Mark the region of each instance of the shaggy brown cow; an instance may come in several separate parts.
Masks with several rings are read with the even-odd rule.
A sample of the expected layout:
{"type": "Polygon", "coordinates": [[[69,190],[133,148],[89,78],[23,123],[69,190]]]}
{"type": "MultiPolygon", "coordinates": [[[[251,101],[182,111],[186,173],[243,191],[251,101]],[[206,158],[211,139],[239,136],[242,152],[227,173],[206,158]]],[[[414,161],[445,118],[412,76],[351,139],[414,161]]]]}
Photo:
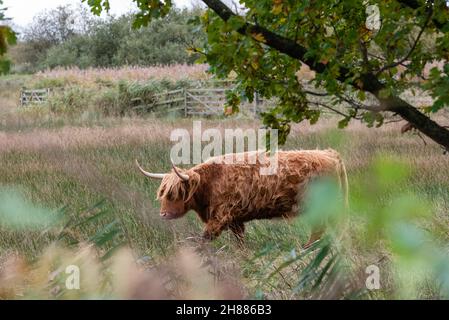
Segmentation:
{"type": "MultiPolygon", "coordinates": [[[[230,155],[235,161],[239,155],[244,157],[244,162],[230,164],[224,162],[226,155],[213,158],[188,170],[182,170],[173,165],[172,173],[165,174],[154,174],[146,171],[136,162],[140,170],[145,176],[163,180],[157,192],[157,199],[161,202],[160,216],[165,219],[174,219],[182,217],[190,210],[194,210],[205,224],[203,237],[207,239],[213,239],[220,235],[223,230],[230,229],[240,241],[243,236],[245,222],[256,219],[288,218],[297,215],[301,208],[301,199],[308,181],[315,177],[326,175],[337,177],[346,199],[347,191],[347,180],[345,167],[339,155],[335,150],[320,150],[282,151],[277,152],[278,165],[276,175],[261,175],[259,169],[264,166],[268,166],[267,162],[260,161],[260,152],[251,152],[230,155]]],[[[312,233],[309,245],[319,238],[321,232],[317,231],[312,233]]]]}

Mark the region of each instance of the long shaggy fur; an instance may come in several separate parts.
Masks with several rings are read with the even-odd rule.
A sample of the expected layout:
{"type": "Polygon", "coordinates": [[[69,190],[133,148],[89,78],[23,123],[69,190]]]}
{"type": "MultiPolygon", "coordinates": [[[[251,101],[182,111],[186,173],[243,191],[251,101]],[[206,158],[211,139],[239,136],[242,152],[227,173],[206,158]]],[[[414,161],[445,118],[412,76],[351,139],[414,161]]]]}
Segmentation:
{"type": "Polygon", "coordinates": [[[214,157],[203,163],[183,172],[190,177],[188,182],[183,182],[174,172],[165,177],[158,191],[158,199],[164,198],[170,201],[184,200],[187,211],[191,209],[197,212],[202,221],[206,223],[205,236],[213,238],[219,235],[223,230],[230,228],[237,235],[241,235],[244,230],[244,222],[256,219],[267,219],[296,216],[302,209],[302,199],[308,183],[311,179],[320,176],[334,176],[339,182],[346,198],[347,196],[347,184],[346,171],[341,158],[335,150],[320,150],[279,151],[277,173],[273,175],[261,175],[259,169],[265,165],[253,159],[261,153],[251,152],[214,157]],[[243,159],[242,163],[230,164],[225,164],[226,157],[234,157],[234,163],[240,155],[243,159]]]}

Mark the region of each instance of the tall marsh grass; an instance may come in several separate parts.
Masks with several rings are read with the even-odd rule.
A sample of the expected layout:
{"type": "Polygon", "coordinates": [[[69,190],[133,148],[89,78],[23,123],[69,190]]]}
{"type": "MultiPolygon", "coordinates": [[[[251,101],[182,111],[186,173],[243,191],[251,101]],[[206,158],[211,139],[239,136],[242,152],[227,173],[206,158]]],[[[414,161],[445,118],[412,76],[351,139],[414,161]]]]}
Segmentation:
{"type": "Polygon", "coordinates": [[[188,65],[178,65],[166,66],[140,67],[135,67],[131,66],[118,68],[96,68],[80,69],[76,67],[64,68],[57,68],[40,72],[34,75],[36,83],[48,81],[58,81],[62,84],[66,83],[82,85],[93,85],[114,83],[119,79],[123,81],[143,81],[169,79],[173,81],[185,79],[198,80],[202,80],[210,78],[210,74],[206,73],[208,66],[204,64],[188,65]]]}
{"type": "MultiPolygon", "coordinates": [[[[284,149],[334,148],[342,154],[348,170],[351,199],[351,212],[347,226],[335,231],[345,238],[326,238],[309,251],[300,249],[308,237],[309,227],[305,219],[298,218],[293,221],[255,221],[248,224],[245,245],[241,248],[228,231],[208,246],[197,241],[202,226],[193,213],[177,221],[164,222],[159,219],[155,193],[159,183],[142,178],[133,165],[137,158],[149,169],[162,172],[169,170],[170,131],[175,128],[192,129],[191,120],[134,119],[123,118],[97,125],[67,126],[46,128],[32,127],[22,132],[11,130],[0,134],[0,186],[18,191],[17,202],[23,201],[27,208],[40,207],[41,213],[62,218],[38,230],[13,229],[0,221],[0,296],[4,298],[40,297],[45,298],[257,298],[280,299],[315,298],[442,298],[447,294],[440,276],[447,267],[446,248],[449,241],[449,177],[446,173],[449,167],[449,159],[437,145],[425,145],[413,134],[400,135],[400,124],[395,123],[371,130],[356,122],[343,131],[334,129],[334,121],[326,120],[314,126],[303,124],[294,127],[284,149]],[[96,279],[74,293],[64,289],[64,266],[75,260],[86,270],[88,279],[96,279]],[[381,288],[372,292],[365,289],[366,267],[373,264],[381,269],[381,288]],[[416,230],[412,234],[403,230],[416,230]]],[[[230,119],[222,121],[203,120],[203,128],[258,128],[261,124],[256,121],[230,119]]],[[[328,194],[319,198],[332,199],[328,194]]]]}

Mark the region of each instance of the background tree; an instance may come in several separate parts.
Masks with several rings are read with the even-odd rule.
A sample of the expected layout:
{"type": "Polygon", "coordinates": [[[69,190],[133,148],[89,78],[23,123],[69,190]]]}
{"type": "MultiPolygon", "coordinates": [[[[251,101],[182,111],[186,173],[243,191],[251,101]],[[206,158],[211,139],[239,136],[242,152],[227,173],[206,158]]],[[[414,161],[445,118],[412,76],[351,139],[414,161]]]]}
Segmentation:
{"type": "MultiPolygon", "coordinates": [[[[329,108],[338,103],[345,103],[347,107],[338,126],[343,127],[354,117],[373,125],[382,126],[384,114],[398,115],[409,122],[415,128],[445,148],[449,150],[449,130],[429,117],[449,105],[449,9],[446,0],[392,0],[384,1],[362,0],[320,0],[316,1],[272,0],[240,0],[246,14],[237,14],[220,0],[202,0],[210,10],[200,19],[208,37],[203,52],[212,72],[224,78],[232,71],[237,72],[239,84],[236,92],[230,96],[229,102],[237,111],[240,96],[245,96],[251,100],[256,91],[268,98],[279,97],[279,105],[263,117],[267,125],[281,130],[281,137],[285,138],[290,128],[289,123],[310,120],[313,124],[320,117],[320,111],[311,105],[310,96],[325,95],[332,98],[329,108]],[[432,105],[419,109],[401,97],[405,91],[419,89],[431,94],[435,101],[432,105]],[[309,90],[296,76],[303,63],[316,72],[316,77],[311,81],[317,90],[309,90]],[[367,21],[369,9],[379,11],[378,27],[370,27],[367,21]],[[432,66],[436,61],[441,66],[432,66]]],[[[151,19],[168,15],[173,1],[134,0],[140,10],[136,15],[134,25],[138,27],[147,25],[151,19]]],[[[109,7],[108,0],[86,0],[94,13],[98,14],[109,7]]]]}
{"type": "MultiPolygon", "coordinates": [[[[54,9],[43,11],[34,16],[32,22],[21,30],[21,43],[18,51],[20,56],[16,58],[16,63],[20,64],[29,63],[33,65],[30,71],[35,71],[45,58],[49,49],[67,42],[77,35],[85,33],[90,29],[93,23],[93,18],[87,14],[86,10],[81,5],[76,8],[68,5],[66,6],[60,6],[54,9]]],[[[65,57],[57,57],[63,61],[65,57]]]]}
{"type": "Polygon", "coordinates": [[[8,20],[5,14],[6,8],[2,8],[3,0],[0,0],[0,74],[3,74],[9,72],[10,66],[10,60],[5,56],[9,45],[15,44],[16,40],[16,36],[13,30],[8,26],[2,23],[8,20]]]}
{"type": "Polygon", "coordinates": [[[17,46],[15,57],[16,69],[31,72],[48,68],[74,66],[82,68],[93,67],[116,67],[124,65],[142,66],[181,63],[193,63],[198,57],[187,52],[187,47],[198,47],[205,39],[205,33],[188,22],[203,12],[199,9],[174,9],[162,19],[155,19],[146,28],[132,29],[133,14],[126,14],[118,17],[110,16],[103,19],[94,19],[87,9],[83,6],[77,9],[67,6],[37,14],[32,23],[24,29],[21,43],[17,46]],[[71,23],[76,20],[76,24],[71,23]]]}

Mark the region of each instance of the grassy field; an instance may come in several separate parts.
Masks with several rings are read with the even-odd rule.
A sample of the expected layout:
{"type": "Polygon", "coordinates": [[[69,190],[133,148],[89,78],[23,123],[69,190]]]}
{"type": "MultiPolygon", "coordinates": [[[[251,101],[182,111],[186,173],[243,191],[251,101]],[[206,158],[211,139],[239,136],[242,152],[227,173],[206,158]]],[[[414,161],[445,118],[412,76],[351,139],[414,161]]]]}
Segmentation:
{"type": "MultiPolygon", "coordinates": [[[[158,204],[155,200],[158,183],[143,178],[135,168],[134,160],[138,159],[147,168],[161,173],[170,170],[169,151],[172,144],[169,140],[171,130],[178,128],[192,129],[192,119],[164,119],[128,117],[87,120],[81,117],[69,119],[46,114],[32,115],[16,112],[12,103],[3,107],[2,128],[0,132],[0,187],[2,192],[12,189],[31,206],[50,209],[53,215],[63,214],[71,227],[60,226],[51,230],[17,230],[0,227],[0,282],[6,271],[13,269],[18,285],[11,280],[13,289],[0,286],[0,298],[40,297],[59,298],[116,296],[126,298],[155,298],[176,297],[199,298],[259,298],[288,299],[318,297],[309,291],[297,289],[298,276],[312,258],[297,259],[285,268],[278,269],[288,258],[301,252],[301,246],[307,239],[309,230],[300,218],[294,221],[260,221],[248,223],[245,245],[240,247],[228,231],[210,245],[201,244],[194,238],[201,234],[202,225],[192,212],[186,218],[171,222],[161,221],[158,216],[158,204]],[[111,272],[117,276],[97,286],[92,284],[79,294],[53,292],[55,286],[48,287],[48,274],[73,255],[80,258],[89,269],[88,279],[106,279],[111,272]],[[126,281],[128,291],[113,291],[126,281]],[[115,250],[113,262],[104,262],[112,253],[111,249],[115,250]],[[136,269],[136,276],[125,270],[136,269]],[[92,243],[101,244],[92,248],[92,243]]],[[[363,287],[366,267],[372,264],[378,265],[382,272],[381,289],[362,294],[362,298],[399,298],[394,266],[395,256],[384,241],[365,233],[367,222],[382,211],[393,217],[401,211],[391,210],[396,196],[413,194],[418,204],[425,203],[426,219],[418,219],[418,226],[432,234],[435,245],[446,253],[449,242],[449,157],[437,146],[429,142],[426,146],[415,134],[400,135],[400,123],[388,124],[378,129],[369,129],[359,123],[352,123],[344,130],[335,129],[337,119],[325,119],[316,125],[295,125],[283,149],[335,148],[343,155],[348,171],[351,199],[350,227],[341,231],[352,244],[346,249],[355,286],[363,287]],[[377,173],[375,164],[380,158],[401,163],[401,168],[411,173],[390,186],[376,185],[377,173]],[[359,205],[362,197],[366,205],[359,205]],[[373,216],[367,218],[361,211],[373,216]]],[[[203,120],[203,128],[260,128],[259,121],[245,119],[203,120]]],[[[424,298],[441,297],[434,282],[427,278],[420,286],[417,297],[424,298]]],[[[333,290],[326,296],[321,292],[319,297],[341,298],[341,291],[333,290]]]]}

